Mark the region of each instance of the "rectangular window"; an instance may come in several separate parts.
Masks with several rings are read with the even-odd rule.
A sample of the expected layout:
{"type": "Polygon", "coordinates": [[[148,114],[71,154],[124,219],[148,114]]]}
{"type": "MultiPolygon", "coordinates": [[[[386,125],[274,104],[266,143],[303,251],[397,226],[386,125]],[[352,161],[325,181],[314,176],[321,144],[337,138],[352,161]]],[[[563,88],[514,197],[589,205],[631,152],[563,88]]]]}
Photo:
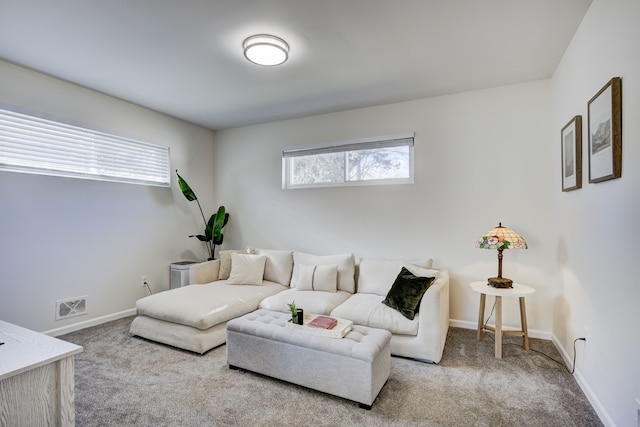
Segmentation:
{"type": "Polygon", "coordinates": [[[72,125],[4,109],[0,109],[0,170],[27,173],[139,184],[168,187],[170,182],[169,148],[72,125]]]}
{"type": "Polygon", "coordinates": [[[360,139],[352,141],[317,145],[285,148],[282,152],[283,164],[283,189],[299,188],[354,185],[400,184],[413,183],[413,156],[414,136],[413,132],[399,135],[360,139]]]}

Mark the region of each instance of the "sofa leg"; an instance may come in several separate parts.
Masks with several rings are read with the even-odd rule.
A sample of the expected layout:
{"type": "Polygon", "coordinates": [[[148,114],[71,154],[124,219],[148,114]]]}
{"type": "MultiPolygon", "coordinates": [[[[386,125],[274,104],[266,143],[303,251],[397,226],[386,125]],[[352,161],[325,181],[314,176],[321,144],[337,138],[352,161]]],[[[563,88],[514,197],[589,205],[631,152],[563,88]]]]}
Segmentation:
{"type": "Polygon", "coordinates": [[[372,406],[373,405],[362,404],[364,403],[358,403],[359,407],[359,408],[367,410],[371,410],[372,406]]]}
{"type": "Polygon", "coordinates": [[[234,370],[240,370],[240,368],[233,365],[229,365],[229,369],[234,370]]]}

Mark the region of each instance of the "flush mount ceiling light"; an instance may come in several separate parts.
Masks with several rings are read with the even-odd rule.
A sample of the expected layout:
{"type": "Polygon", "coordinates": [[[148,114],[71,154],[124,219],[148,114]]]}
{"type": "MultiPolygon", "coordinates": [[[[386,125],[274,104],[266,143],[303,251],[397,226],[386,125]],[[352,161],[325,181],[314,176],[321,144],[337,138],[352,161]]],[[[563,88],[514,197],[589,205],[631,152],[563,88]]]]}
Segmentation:
{"type": "Polygon", "coordinates": [[[250,61],[258,65],[269,66],[279,65],[285,62],[288,58],[289,46],[284,40],[272,35],[264,34],[257,34],[249,37],[243,41],[244,56],[250,61]]]}

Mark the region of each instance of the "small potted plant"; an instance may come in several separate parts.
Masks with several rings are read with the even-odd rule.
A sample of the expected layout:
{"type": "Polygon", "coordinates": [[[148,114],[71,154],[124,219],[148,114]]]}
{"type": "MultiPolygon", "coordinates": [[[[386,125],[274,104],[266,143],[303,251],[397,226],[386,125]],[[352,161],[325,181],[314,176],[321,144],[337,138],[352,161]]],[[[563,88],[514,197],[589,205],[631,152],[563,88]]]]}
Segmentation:
{"type": "Polygon", "coordinates": [[[291,312],[292,316],[291,322],[294,324],[298,324],[297,317],[297,308],[295,304],[295,300],[291,303],[287,303],[288,306],[291,312]]]}

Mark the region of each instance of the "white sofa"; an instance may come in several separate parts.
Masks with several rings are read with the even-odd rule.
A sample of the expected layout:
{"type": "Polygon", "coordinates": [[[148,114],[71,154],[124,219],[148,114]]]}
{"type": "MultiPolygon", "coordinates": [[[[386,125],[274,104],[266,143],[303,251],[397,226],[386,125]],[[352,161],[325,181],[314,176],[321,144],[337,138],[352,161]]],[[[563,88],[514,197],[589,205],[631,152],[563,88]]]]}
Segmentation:
{"type": "Polygon", "coordinates": [[[137,301],[137,316],[132,323],[130,331],[135,335],[195,352],[202,353],[226,342],[226,323],[230,320],[260,308],[276,311],[289,312],[288,303],[293,302],[307,313],[330,315],[351,320],[356,324],[389,330],[392,334],[391,343],[391,354],[436,363],[441,359],[449,325],[449,277],[447,269],[431,270],[431,260],[418,263],[370,259],[362,259],[357,267],[353,254],[320,256],[291,251],[255,249],[248,255],[242,251],[221,251],[220,259],[193,265],[190,270],[190,286],[171,290],[148,296],[137,301]],[[414,318],[410,320],[398,311],[382,303],[389,292],[403,266],[407,266],[417,276],[436,276],[420,301],[414,318]]]}

